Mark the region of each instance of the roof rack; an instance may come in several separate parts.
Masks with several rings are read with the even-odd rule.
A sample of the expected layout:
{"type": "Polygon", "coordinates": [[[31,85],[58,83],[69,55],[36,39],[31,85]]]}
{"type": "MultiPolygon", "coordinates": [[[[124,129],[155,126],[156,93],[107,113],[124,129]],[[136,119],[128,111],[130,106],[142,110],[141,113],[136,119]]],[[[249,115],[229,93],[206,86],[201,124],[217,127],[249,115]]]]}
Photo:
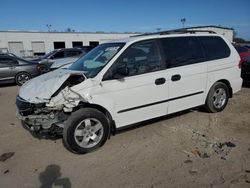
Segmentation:
{"type": "Polygon", "coordinates": [[[216,34],[216,32],[209,30],[187,30],[187,33],[193,33],[200,32],[204,32],[212,34],[216,34]]]}
{"type": "Polygon", "coordinates": [[[144,34],[131,36],[132,37],[142,36],[155,35],[161,35],[176,34],[183,34],[187,33],[194,34],[198,32],[206,33],[215,34],[216,34],[216,32],[209,30],[192,30],[182,29],[179,29],[175,30],[163,31],[159,32],[147,33],[144,34]]]}

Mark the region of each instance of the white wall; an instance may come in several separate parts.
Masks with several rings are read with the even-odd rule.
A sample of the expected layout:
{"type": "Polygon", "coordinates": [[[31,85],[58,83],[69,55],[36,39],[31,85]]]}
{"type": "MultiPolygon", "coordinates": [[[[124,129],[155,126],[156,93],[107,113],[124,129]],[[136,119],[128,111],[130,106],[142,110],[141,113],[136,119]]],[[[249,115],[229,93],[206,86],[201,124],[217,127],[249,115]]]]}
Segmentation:
{"type": "Polygon", "coordinates": [[[71,48],[72,46],[72,42],[75,41],[82,41],[84,45],[88,46],[90,41],[97,41],[100,43],[111,40],[123,38],[126,38],[133,35],[136,35],[136,33],[71,33],[49,32],[31,32],[11,31],[1,31],[0,34],[0,49],[3,48],[9,48],[8,46],[8,42],[23,42],[24,50],[28,53],[29,50],[32,50],[32,42],[44,41],[45,45],[45,52],[47,53],[50,51],[54,50],[54,42],[65,42],[65,47],[67,48],[71,48]]]}
{"type": "MultiPolygon", "coordinates": [[[[54,42],[65,42],[65,48],[72,48],[72,41],[82,41],[84,45],[89,45],[89,41],[97,41],[100,43],[115,39],[126,38],[133,35],[140,34],[138,33],[76,33],[72,33],[50,32],[32,32],[12,31],[0,31],[0,49],[9,49],[8,42],[23,42],[24,49],[25,53],[24,55],[30,55],[30,51],[32,50],[32,42],[45,42],[45,53],[54,50],[54,42]]],[[[211,30],[219,34],[224,35],[231,43],[233,40],[233,30],[226,29],[213,27],[202,27],[200,28],[195,28],[189,30],[211,30]]]]}

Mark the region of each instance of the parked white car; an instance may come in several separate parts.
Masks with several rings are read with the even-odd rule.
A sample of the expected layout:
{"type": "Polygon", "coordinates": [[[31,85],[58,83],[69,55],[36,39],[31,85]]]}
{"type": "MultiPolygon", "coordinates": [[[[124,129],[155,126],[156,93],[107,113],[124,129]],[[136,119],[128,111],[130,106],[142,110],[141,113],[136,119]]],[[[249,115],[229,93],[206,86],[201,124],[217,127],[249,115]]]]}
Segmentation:
{"type": "Polygon", "coordinates": [[[226,107],[229,98],[241,89],[242,81],[240,75],[241,71],[238,66],[240,59],[238,54],[234,47],[220,35],[207,33],[193,33],[163,33],[129,38],[102,44],[75,62],[67,69],[59,69],[40,76],[31,80],[20,89],[16,102],[18,109],[19,117],[30,130],[38,134],[61,134],[66,147],[71,151],[78,153],[85,153],[93,151],[104,144],[109,136],[117,130],[139,122],[199,106],[204,106],[208,112],[220,112],[226,107]]]}

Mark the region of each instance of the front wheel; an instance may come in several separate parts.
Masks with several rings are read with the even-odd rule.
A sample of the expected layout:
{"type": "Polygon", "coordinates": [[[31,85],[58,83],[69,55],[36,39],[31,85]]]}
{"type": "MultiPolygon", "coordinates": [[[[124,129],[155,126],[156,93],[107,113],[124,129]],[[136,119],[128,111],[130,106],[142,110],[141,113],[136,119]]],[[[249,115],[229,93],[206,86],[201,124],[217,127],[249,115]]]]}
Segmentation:
{"type": "Polygon", "coordinates": [[[63,140],[66,147],[68,149],[73,152],[81,154],[88,153],[102,146],[106,141],[108,137],[109,130],[109,126],[108,121],[104,114],[101,112],[95,109],[89,108],[84,108],[72,113],[72,114],[66,122],[63,132],[63,140]]]}
{"type": "Polygon", "coordinates": [[[25,72],[21,72],[17,74],[15,78],[15,80],[16,84],[20,86],[24,84],[26,82],[31,79],[31,75],[29,73],[25,72]]]}
{"type": "Polygon", "coordinates": [[[229,89],[227,85],[221,82],[216,82],[211,88],[207,96],[206,100],[205,107],[207,111],[213,113],[222,111],[226,106],[228,102],[229,96],[229,89]]]}

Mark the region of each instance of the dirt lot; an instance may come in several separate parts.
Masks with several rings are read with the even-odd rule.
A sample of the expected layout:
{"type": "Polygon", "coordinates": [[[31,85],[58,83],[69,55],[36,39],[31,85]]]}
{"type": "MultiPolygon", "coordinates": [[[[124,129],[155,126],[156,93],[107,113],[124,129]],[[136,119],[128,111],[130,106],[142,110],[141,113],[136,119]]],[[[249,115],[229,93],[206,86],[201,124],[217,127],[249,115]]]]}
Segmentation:
{"type": "Polygon", "coordinates": [[[25,130],[15,116],[15,97],[18,91],[18,86],[0,87],[0,187],[5,188],[26,187],[94,187],[200,187],[250,187],[250,87],[243,88],[241,92],[237,93],[223,112],[215,114],[192,110],[145,123],[134,129],[124,131],[112,137],[101,149],[86,155],[80,155],[72,154],[64,148],[61,139],[56,140],[40,140],[32,137],[30,133],[25,130]]]}

